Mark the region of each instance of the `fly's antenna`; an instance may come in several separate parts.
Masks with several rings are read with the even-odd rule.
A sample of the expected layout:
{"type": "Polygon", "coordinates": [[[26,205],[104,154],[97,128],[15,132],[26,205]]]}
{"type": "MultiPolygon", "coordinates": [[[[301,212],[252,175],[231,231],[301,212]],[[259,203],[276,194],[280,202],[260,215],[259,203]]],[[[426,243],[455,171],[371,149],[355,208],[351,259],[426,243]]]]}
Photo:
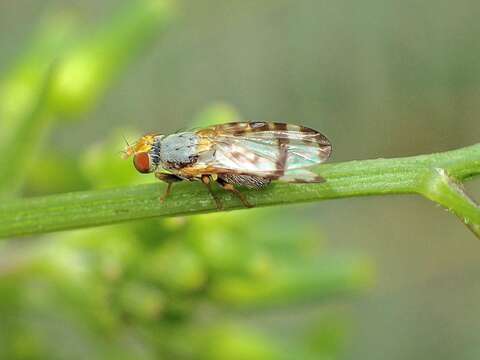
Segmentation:
{"type": "Polygon", "coordinates": [[[122,136],[124,141],[126,145],[126,147],[125,149],[121,151],[122,155],[123,158],[126,159],[131,156],[133,152],[132,147],[127,139],[123,134],[122,136]]]}
{"type": "Polygon", "coordinates": [[[126,142],[127,148],[131,148],[131,146],[128,141],[126,137],[123,135],[121,136],[123,137],[125,144],[126,142]]]}

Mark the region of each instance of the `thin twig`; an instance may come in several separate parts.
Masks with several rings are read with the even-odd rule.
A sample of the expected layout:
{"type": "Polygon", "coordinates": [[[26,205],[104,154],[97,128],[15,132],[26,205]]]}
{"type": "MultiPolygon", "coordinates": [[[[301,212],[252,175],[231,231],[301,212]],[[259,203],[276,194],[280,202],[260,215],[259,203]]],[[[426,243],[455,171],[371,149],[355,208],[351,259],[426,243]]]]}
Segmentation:
{"type": "MultiPolygon", "coordinates": [[[[479,237],[480,223],[480,208],[460,190],[459,182],[480,173],[480,144],[448,152],[404,158],[355,161],[333,164],[325,164],[317,169],[328,181],[324,184],[290,184],[276,183],[261,191],[245,191],[247,197],[251,203],[257,206],[265,206],[298,203],[358,196],[396,194],[420,194],[440,204],[453,212],[479,237]]],[[[0,237],[10,237],[111,224],[132,220],[164,216],[190,215],[218,211],[210,196],[200,184],[184,183],[175,186],[171,197],[163,203],[159,200],[164,191],[164,185],[159,183],[106,190],[71,193],[13,201],[0,204],[0,237]]],[[[242,208],[241,203],[233,196],[218,189],[218,194],[224,205],[225,211],[242,208]]]]}

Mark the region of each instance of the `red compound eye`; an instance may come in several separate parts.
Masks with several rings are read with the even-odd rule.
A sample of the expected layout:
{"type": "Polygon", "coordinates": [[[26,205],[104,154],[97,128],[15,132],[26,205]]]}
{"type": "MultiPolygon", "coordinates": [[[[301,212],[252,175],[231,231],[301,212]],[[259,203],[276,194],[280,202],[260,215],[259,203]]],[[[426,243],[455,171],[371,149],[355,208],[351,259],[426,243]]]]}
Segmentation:
{"type": "Polygon", "coordinates": [[[149,173],[150,171],[150,158],[148,154],[149,153],[144,152],[142,153],[137,153],[133,158],[134,165],[137,170],[141,173],[149,173]]]}

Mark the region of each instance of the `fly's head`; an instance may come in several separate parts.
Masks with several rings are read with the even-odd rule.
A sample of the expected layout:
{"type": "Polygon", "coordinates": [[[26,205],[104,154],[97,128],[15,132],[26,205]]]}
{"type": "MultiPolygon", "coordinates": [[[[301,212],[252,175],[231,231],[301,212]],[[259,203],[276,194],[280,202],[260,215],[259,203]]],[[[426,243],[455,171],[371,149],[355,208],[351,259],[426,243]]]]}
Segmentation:
{"type": "Polygon", "coordinates": [[[127,145],[123,153],[123,158],[126,159],[133,156],[133,163],[136,169],[141,173],[150,173],[156,170],[160,161],[159,155],[160,147],[160,143],[163,135],[155,133],[153,134],[147,134],[141,137],[138,141],[131,145],[127,141],[127,145]]]}

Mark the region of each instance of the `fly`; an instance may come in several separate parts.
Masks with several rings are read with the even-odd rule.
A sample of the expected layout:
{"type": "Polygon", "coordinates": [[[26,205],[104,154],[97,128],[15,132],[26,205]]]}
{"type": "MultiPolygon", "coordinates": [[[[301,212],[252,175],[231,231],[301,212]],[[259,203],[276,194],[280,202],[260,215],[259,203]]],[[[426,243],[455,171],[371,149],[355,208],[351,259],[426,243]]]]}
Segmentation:
{"type": "Polygon", "coordinates": [[[218,209],[222,209],[222,204],[211,188],[211,183],[216,182],[224,189],[233,193],[238,197],[245,207],[252,207],[244,195],[235,187],[242,186],[252,189],[262,189],[275,180],[291,183],[320,183],[326,180],[308,169],[324,162],[330,157],[332,149],[331,144],[327,137],[315,130],[302,126],[283,123],[267,122],[233,122],[213,126],[190,132],[183,132],[167,135],[155,133],[144,135],[133,145],[128,145],[124,152],[126,158],[133,156],[134,167],[141,173],[154,173],[158,179],[168,184],[165,194],[161,199],[163,201],[170,195],[173,183],[180,181],[202,181],[215,201],[218,209]]]}

